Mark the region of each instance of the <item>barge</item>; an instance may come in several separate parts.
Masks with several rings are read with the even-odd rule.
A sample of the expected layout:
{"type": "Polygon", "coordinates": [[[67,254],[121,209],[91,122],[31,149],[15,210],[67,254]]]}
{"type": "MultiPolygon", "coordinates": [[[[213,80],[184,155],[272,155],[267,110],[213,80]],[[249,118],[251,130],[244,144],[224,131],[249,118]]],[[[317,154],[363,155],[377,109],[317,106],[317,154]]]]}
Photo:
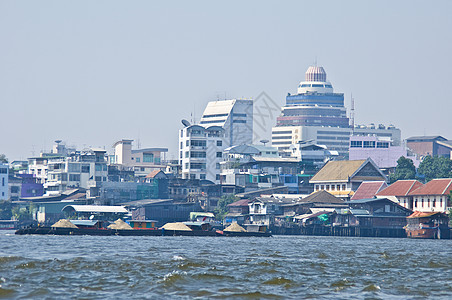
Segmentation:
{"type": "Polygon", "coordinates": [[[414,213],[407,217],[407,226],[405,227],[406,233],[408,238],[425,239],[446,239],[450,238],[450,231],[448,225],[449,219],[447,215],[443,213],[439,212],[423,212],[415,211],[414,213]]]}

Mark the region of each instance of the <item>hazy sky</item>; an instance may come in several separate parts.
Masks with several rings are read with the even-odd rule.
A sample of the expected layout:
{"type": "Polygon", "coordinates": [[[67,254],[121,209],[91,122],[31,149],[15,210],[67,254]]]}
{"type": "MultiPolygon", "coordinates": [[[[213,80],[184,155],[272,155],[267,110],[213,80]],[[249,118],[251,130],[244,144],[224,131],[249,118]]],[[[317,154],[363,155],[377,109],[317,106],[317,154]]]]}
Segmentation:
{"type": "MultiPolygon", "coordinates": [[[[279,105],[283,105],[287,92],[294,93],[307,68],[315,62],[324,67],[336,91],[345,93],[346,103],[350,108],[350,93],[355,99],[356,123],[393,124],[401,129],[403,138],[415,135],[440,135],[452,139],[451,105],[452,35],[452,1],[223,1],[79,1],[0,1],[0,153],[5,153],[10,160],[24,159],[43,150],[49,150],[54,140],[61,139],[78,147],[104,147],[109,151],[114,142],[122,138],[139,139],[142,147],[168,147],[174,155],[177,150],[178,129],[182,127],[180,120],[194,112],[198,120],[207,102],[219,98],[257,97],[263,90],[279,105]]],[[[270,128],[275,122],[274,118],[266,125],[270,128]]]]}

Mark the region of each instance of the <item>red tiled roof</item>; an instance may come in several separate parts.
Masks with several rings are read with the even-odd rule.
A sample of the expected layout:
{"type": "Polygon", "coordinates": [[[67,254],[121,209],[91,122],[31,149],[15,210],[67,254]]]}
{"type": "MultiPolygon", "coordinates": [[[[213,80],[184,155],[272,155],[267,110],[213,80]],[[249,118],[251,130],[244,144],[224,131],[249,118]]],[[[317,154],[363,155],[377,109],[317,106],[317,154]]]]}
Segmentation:
{"type": "Polygon", "coordinates": [[[351,199],[352,200],[368,199],[372,198],[381,190],[387,187],[389,187],[388,186],[385,181],[373,181],[375,182],[367,181],[369,182],[364,182],[360,185],[351,199]]]}
{"type": "Polygon", "coordinates": [[[413,191],[423,185],[422,184],[422,183],[416,180],[399,180],[394,183],[388,187],[377,193],[377,196],[406,196],[412,191],[413,191]]]}
{"type": "Polygon", "coordinates": [[[451,178],[447,178],[445,179],[434,179],[420,187],[410,192],[409,195],[448,195],[452,189],[452,180],[451,178]]]}
{"type": "Polygon", "coordinates": [[[247,199],[242,199],[244,200],[240,200],[232,203],[227,206],[248,206],[249,200],[247,199]]]}

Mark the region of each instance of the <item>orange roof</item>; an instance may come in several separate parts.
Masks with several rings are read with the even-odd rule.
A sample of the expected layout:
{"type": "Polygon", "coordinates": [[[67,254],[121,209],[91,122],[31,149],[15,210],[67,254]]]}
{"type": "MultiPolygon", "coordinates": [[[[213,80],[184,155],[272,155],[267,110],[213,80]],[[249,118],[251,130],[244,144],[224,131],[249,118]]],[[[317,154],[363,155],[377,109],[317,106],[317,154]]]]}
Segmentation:
{"type": "Polygon", "coordinates": [[[148,178],[153,178],[159,173],[163,171],[160,170],[155,170],[151,172],[145,177],[148,178]]]}
{"type": "Polygon", "coordinates": [[[388,187],[377,193],[377,196],[406,196],[412,191],[413,191],[423,185],[422,184],[422,183],[416,180],[399,180],[394,183],[388,187]]]}
{"type": "Polygon", "coordinates": [[[368,199],[372,198],[381,190],[387,187],[387,185],[385,181],[369,181],[365,182],[362,182],[351,199],[352,200],[368,199]]]}
{"type": "Polygon", "coordinates": [[[407,217],[408,218],[420,218],[429,217],[439,213],[441,212],[425,212],[415,211],[414,213],[407,217]]]}
{"type": "Polygon", "coordinates": [[[443,195],[448,195],[452,189],[452,180],[451,178],[448,178],[444,179],[434,179],[429,182],[410,192],[409,195],[443,195]]]}

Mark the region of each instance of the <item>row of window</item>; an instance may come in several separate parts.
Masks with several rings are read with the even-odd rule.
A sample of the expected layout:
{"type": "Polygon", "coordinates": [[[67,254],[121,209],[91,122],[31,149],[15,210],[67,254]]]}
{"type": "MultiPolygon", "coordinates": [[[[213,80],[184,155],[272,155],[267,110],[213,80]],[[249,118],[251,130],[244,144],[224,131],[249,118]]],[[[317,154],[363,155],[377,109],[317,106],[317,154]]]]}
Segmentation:
{"type": "Polygon", "coordinates": [[[336,191],[334,190],[341,191],[341,190],[344,191],[346,190],[346,184],[330,184],[326,185],[316,185],[315,187],[316,191],[322,190],[331,191],[336,191]]]}
{"type": "Polygon", "coordinates": [[[353,148],[389,148],[389,142],[384,142],[366,141],[351,141],[350,143],[350,147],[353,148]]]}
{"type": "Polygon", "coordinates": [[[332,88],[332,85],[330,84],[324,84],[326,85],[322,84],[302,84],[298,86],[303,88],[306,87],[319,87],[332,88]]]}
{"type": "MultiPolygon", "coordinates": [[[[441,200],[437,201],[439,202],[437,206],[436,198],[431,201],[431,206],[430,205],[430,199],[425,199],[426,200],[425,203],[427,208],[429,207],[440,207],[442,206],[442,202],[441,200]]],[[[415,199],[413,202],[414,209],[419,207],[424,208],[424,199],[419,200],[421,201],[419,201],[415,199]],[[418,205],[418,202],[420,202],[420,205],[418,205]]]]}

